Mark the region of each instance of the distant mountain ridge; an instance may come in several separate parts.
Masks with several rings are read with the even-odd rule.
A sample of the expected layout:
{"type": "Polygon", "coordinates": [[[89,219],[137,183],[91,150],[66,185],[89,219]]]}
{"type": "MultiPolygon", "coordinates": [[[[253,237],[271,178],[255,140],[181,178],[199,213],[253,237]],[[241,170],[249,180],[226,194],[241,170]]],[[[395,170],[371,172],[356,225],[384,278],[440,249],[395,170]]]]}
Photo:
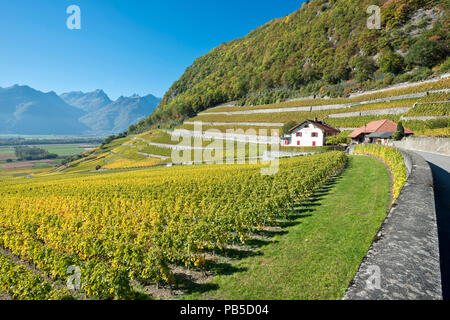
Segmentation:
{"type": "Polygon", "coordinates": [[[8,88],[0,88],[0,134],[57,134],[61,135],[68,134],[79,134],[90,130],[87,126],[78,120],[87,113],[66,103],[54,92],[45,93],[26,86],[16,85],[8,88]]]}
{"type": "Polygon", "coordinates": [[[142,97],[135,95],[128,97],[121,97],[113,102],[104,91],[100,89],[86,93],[79,91],[64,93],[59,96],[53,91],[46,93],[36,90],[28,86],[15,85],[7,88],[0,88],[0,134],[30,134],[79,135],[101,135],[116,134],[127,130],[129,126],[144,118],[154,111],[161,100],[153,95],[142,97]]]}
{"type": "Polygon", "coordinates": [[[96,111],[104,107],[112,102],[103,90],[99,89],[92,92],[86,93],[81,92],[81,91],[65,93],[61,94],[60,96],[64,101],[70,105],[74,106],[83,110],[87,112],[91,112],[96,111]]]}
{"type": "Polygon", "coordinates": [[[115,101],[108,104],[101,108],[89,113],[81,118],[80,120],[96,132],[115,133],[127,131],[130,125],[134,124],[143,119],[153,112],[161,100],[151,94],[143,97],[136,95],[129,97],[120,97],[115,101]]]}

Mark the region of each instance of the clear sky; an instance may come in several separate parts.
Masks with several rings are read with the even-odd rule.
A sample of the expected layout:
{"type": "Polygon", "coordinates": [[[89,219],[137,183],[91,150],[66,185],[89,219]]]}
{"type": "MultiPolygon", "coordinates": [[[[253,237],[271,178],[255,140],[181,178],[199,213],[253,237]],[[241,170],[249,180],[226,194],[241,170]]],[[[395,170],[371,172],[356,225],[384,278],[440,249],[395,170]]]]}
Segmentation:
{"type": "Polygon", "coordinates": [[[271,20],[291,13],[300,7],[303,1],[297,0],[210,0],[160,1],[146,0],[0,0],[0,87],[7,87],[16,84],[27,85],[46,92],[54,91],[58,94],[69,91],[91,91],[102,88],[113,100],[122,95],[127,96],[136,93],[142,95],[151,93],[160,97],[196,58],[206,53],[220,44],[245,35],[255,28],[271,20]],[[66,10],[69,5],[78,5],[81,9],[81,30],[69,30],[66,26],[67,15],[66,10]]]}

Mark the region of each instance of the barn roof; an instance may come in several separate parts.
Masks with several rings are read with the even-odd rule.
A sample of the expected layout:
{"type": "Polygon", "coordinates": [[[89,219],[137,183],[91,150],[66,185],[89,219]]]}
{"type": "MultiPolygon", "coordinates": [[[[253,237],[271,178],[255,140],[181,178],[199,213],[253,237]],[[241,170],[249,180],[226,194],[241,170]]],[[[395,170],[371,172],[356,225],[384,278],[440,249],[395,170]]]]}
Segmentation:
{"type": "MultiPolygon", "coordinates": [[[[379,121],[374,121],[367,124],[367,125],[357,129],[350,134],[349,137],[351,138],[355,138],[362,134],[370,134],[376,132],[396,132],[397,130],[397,124],[394,122],[390,120],[377,120],[379,121]]],[[[405,134],[414,134],[414,132],[407,128],[405,128],[405,134]]]]}

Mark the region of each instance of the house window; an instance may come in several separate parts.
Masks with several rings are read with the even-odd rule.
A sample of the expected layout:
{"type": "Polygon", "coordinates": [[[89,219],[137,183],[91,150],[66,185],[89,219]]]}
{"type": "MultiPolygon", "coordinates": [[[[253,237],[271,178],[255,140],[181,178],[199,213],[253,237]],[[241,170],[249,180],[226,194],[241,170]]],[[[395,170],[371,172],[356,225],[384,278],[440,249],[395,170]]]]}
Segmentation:
{"type": "Polygon", "coordinates": [[[302,137],[302,132],[297,132],[296,135],[298,137],[302,137]]]}
{"type": "Polygon", "coordinates": [[[297,141],[297,146],[300,146],[300,141],[297,141]]]}
{"type": "Polygon", "coordinates": [[[310,135],[313,137],[318,137],[318,133],[316,132],[314,132],[310,135]]]}
{"type": "Polygon", "coordinates": [[[312,145],[314,146],[312,147],[316,147],[316,141],[313,141],[312,145]]]}

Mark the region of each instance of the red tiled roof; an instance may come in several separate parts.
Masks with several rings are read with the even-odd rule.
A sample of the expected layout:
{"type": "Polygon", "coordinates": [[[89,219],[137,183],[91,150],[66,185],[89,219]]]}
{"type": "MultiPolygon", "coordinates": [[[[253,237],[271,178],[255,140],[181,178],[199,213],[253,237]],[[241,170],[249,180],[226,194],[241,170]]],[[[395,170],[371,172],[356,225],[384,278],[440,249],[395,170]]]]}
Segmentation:
{"type": "MultiPolygon", "coordinates": [[[[374,121],[367,124],[367,125],[353,131],[349,136],[351,138],[355,138],[364,133],[368,134],[376,132],[396,132],[397,130],[397,124],[394,122],[390,120],[381,120],[377,121],[374,121]]],[[[407,128],[405,128],[405,134],[414,134],[414,132],[407,128]]]]}

